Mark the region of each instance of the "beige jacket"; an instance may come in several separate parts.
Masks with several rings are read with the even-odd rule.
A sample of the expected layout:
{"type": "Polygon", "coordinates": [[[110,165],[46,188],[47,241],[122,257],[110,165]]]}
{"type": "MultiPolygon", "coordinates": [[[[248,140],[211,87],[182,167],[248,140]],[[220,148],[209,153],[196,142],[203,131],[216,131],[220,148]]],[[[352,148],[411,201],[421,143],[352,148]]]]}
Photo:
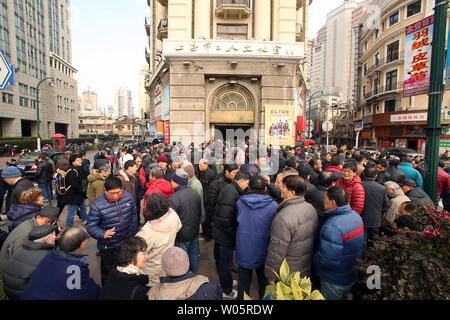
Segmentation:
{"type": "Polygon", "coordinates": [[[388,210],[385,214],[382,220],[382,226],[394,226],[394,221],[398,218],[400,214],[399,210],[401,206],[402,203],[405,202],[410,201],[410,198],[407,197],[402,190],[403,189],[399,189],[394,192],[393,198],[390,198],[391,204],[390,208],[388,210]]]}
{"type": "Polygon", "coordinates": [[[181,228],[182,224],[177,213],[170,207],[168,213],[159,219],[157,220],[148,221],[136,235],[143,238],[147,243],[147,258],[145,266],[141,271],[149,276],[149,286],[151,287],[160,282],[158,279],[164,275],[161,265],[161,257],[165,250],[174,246],[176,235],[181,228]]]}
{"type": "Polygon", "coordinates": [[[148,293],[148,300],[184,300],[194,295],[202,284],[210,282],[208,278],[204,276],[199,275],[194,277],[186,279],[182,281],[171,283],[159,283],[150,289],[148,293]]]}

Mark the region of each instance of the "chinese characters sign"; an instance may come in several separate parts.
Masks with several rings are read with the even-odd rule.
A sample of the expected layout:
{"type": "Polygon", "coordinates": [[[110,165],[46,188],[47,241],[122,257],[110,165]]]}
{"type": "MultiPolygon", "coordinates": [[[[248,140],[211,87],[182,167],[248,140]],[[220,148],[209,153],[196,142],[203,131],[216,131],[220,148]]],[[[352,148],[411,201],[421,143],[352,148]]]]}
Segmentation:
{"type": "Polygon", "coordinates": [[[294,110],[294,106],[283,106],[265,105],[265,137],[266,145],[280,146],[281,145],[288,145],[293,146],[295,143],[294,110]]]}
{"type": "Polygon", "coordinates": [[[431,62],[433,30],[434,16],[430,16],[407,27],[406,28],[405,57],[404,80],[405,78],[403,96],[406,97],[429,93],[430,80],[431,62]]]}
{"type": "Polygon", "coordinates": [[[304,55],[304,43],[284,43],[264,41],[227,40],[174,40],[164,39],[163,46],[163,54],[166,58],[191,56],[194,57],[209,57],[213,56],[230,57],[276,57],[282,59],[301,59],[304,55]]]}
{"type": "Polygon", "coordinates": [[[411,114],[401,114],[391,115],[390,121],[393,122],[402,122],[421,121],[427,121],[427,113],[413,113],[411,114]]]}

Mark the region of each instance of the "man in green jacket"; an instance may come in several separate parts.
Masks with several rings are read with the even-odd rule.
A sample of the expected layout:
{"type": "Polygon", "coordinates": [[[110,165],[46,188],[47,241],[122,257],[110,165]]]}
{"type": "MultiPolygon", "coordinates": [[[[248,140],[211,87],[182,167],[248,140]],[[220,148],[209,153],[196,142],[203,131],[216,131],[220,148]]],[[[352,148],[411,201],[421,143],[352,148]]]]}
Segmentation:
{"type": "Polygon", "coordinates": [[[89,183],[87,195],[88,195],[88,207],[99,197],[105,193],[105,186],[104,188],[106,178],[111,174],[111,166],[108,164],[101,164],[98,169],[93,169],[87,179],[89,183]]]}
{"type": "Polygon", "coordinates": [[[197,178],[195,175],[195,171],[194,166],[190,163],[188,162],[183,164],[182,168],[185,170],[188,175],[189,182],[188,183],[188,187],[194,189],[199,195],[201,199],[201,219],[200,223],[202,224],[205,220],[204,200],[203,193],[203,188],[201,183],[197,178]]]}

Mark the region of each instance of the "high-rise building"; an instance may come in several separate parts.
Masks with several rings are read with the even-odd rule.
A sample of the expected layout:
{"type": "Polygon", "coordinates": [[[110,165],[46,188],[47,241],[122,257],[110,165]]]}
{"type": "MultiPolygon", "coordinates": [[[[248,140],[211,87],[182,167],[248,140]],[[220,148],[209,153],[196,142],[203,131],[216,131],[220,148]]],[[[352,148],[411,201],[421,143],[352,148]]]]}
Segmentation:
{"type": "Polygon", "coordinates": [[[9,86],[1,92],[0,109],[0,135],[13,137],[22,136],[36,136],[38,131],[37,122],[36,99],[39,94],[39,131],[40,137],[46,139],[58,132],[69,138],[78,137],[78,106],[77,83],[73,76],[77,71],[72,65],[70,6],[70,1],[44,0],[10,0],[0,2],[0,48],[6,56],[10,64],[15,65],[15,86],[9,86]],[[48,79],[39,83],[46,78],[53,78],[54,84],[48,79]]]}
{"type": "Polygon", "coordinates": [[[81,103],[81,110],[80,114],[83,116],[89,116],[87,115],[95,116],[99,116],[103,114],[103,110],[100,109],[98,105],[98,98],[97,93],[89,88],[87,88],[89,89],[82,92],[81,103]]]}
{"type": "Polygon", "coordinates": [[[131,90],[125,86],[123,85],[116,91],[115,104],[115,109],[116,117],[125,116],[123,115],[130,117],[136,116],[136,115],[133,109],[132,103],[131,90]]]}
{"type": "Polygon", "coordinates": [[[253,129],[259,133],[265,129],[265,106],[295,107],[295,116],[303,116],[306,88],[306,54],[308,46],[308,17],[311,0],[198,0],[194,1],[186,0],[171,1],[163,0],[149,0],[150,14],[144,23],[150,41],[145,51],[151,77],[146,82],[146,88],[150,95],[150,120],[155,127],[165,128],[164,133],[170,132],[170,139],[166,134],[166,141],[204,141],[215,137],[215,129],[224,135],[226,129],[253,129]]]}

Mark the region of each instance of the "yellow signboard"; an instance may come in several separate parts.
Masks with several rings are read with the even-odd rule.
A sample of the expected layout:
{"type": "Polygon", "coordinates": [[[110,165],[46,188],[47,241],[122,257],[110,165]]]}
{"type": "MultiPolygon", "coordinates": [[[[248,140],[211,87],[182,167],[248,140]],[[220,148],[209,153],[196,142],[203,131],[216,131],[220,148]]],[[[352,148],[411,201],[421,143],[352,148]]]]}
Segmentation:
{"type": "Polygon", "coordinates": [[[265,137],[266,145],[278,146],[285,145],[294,146],[295,142],[294,110],[294,106],[266,105],[265,108],[265,137]]]}

